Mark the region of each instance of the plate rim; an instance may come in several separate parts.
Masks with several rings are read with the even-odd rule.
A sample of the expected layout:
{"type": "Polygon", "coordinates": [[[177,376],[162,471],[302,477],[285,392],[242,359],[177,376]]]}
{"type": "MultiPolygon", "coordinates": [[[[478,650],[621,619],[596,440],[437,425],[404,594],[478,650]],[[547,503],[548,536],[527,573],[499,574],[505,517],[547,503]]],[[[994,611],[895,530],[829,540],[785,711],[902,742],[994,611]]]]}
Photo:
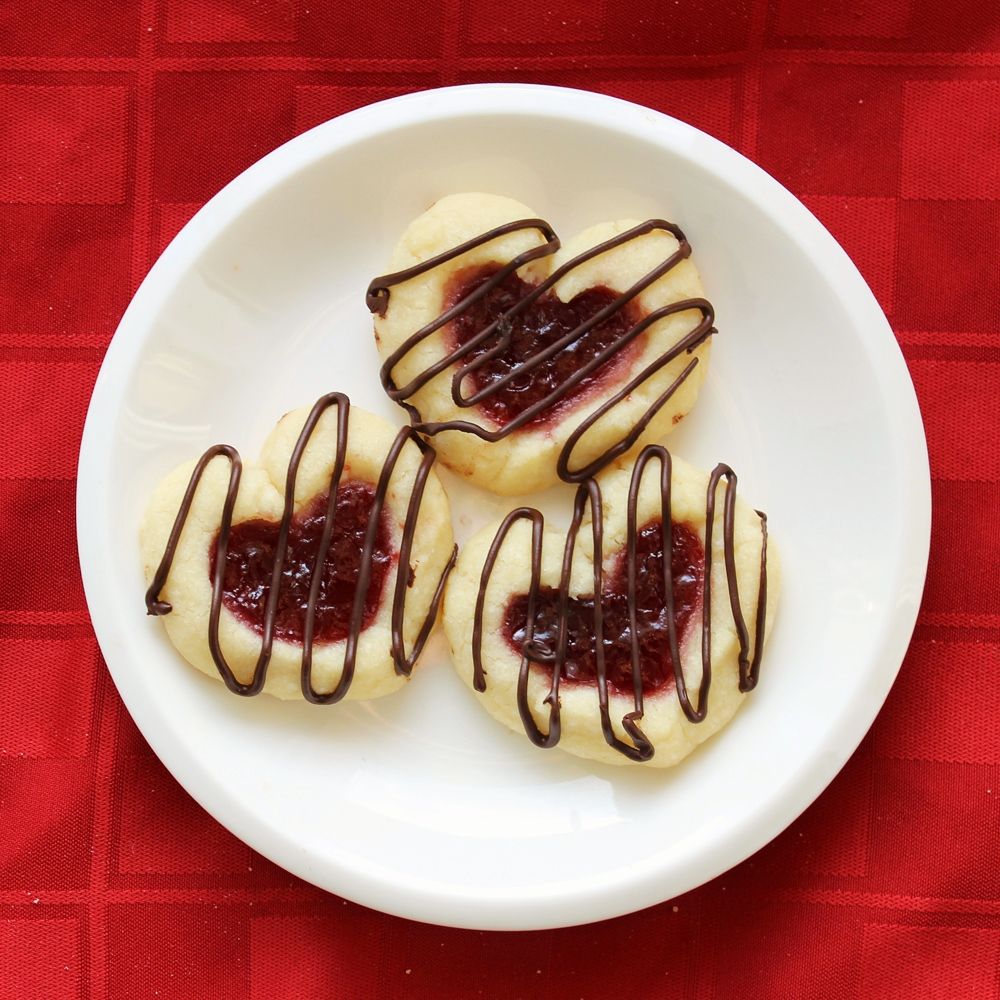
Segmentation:
{"type": "Polygon", "coordinates": [[[359,903],[406,918],[464,928],[526,930],[571,926],[633,912],[693,889],[745,860],[785,829],[824,791],[859,745],[889,693],[911,639],[926,578],[931,530],[931,481],[926,439],[915,390],[896,337],[875,297],[844,250],[801,201],[755,163],[717,139],[661,112],[594,92],[546,85],[486,83],[440,88],[399,96],[354,110],[295,137],[255,162],[207,201],[158,258],[136,290],[111,339],[92,392],[80,445],[76,499],[78,553],[86,601],[97,640],[123,703],[161,762],[202,807],[254,850],[306,881],[359,903]],[[125,652],[103,598],[104,585],[113,575],[102,560],[101,532],[86,529],[99,522],[102,471],[111,459],[100,448],[118,415],[114,391],[130,377],[144,341],[129,331],[159,309],[198,249],[269,191],[318,156],[372,135],[463,114],[524,114],[573,119],[626,131],[667,128],[678,142],[694,142],[713,156],[713,176],[721,169],[740,177],[740,191],[782,209],[768,214],[791,241],[821,251],[833,285],[845,285],[851,296],[840,296],[879,375],[878,384],[894,403],[887,411],[893,441],[899,442],[899,476],[909,498],[901,525],[911,543],[893,578],[898,599],[869,655],[877,670],[827,729],[827,739],[767,801],[739,826],[697,846],[697,878],[665,878],[649,860],[623,879],[619,873],[540,888],[465,892],[416,878],[386,880],[376,865],[325,858],[321,865],[275,827],[261,828],[260,818],[204,771],[190,745],[176,742],[159,711],[131,696],[128,673],[113,666],[125,652]]]}

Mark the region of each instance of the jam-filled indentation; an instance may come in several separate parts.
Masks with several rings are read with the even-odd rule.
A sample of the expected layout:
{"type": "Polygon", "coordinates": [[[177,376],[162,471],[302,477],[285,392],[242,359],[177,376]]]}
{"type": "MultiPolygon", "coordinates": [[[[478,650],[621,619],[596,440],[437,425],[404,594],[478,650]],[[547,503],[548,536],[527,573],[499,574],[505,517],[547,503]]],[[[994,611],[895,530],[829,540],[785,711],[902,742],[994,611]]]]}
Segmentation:
{"type": "MultiPolygon", "coordinates": [[[[471,371],[467,381],[477,393],[489,387],[613,303],[621,294],[599,285],[585,290],[566,303],[548,291],[508,321],[509,341],[497,355],[471,371]]],[[[481,400],[477,406],[501,427],[535,404],[552,395],[585,364],[622,339],[640,318],[634,305],[629,303],[611,313],[608,317],[544,363],[518,374],[507,384],[481,400]]],[[[532,292],[534,287],[513,273],[479,299],[464,309],[448,324],[454,347],[461,347],[532,292]]],[[[641,337],[616,352],[557,403],[540,411],[526,426],[538,426],[552,420],[559,411],[590,394],[633,359],[641,337]]],[[[500,265],[489,265],[464,271],[451,280],[445,303],[449,309],[478,289],[500,270],[500,265]]],[[[499,329],[462,359],[466,367],[500,344],[503,332],[499,329]]]]}
{"type": "MultiPolygon", "coordinates": [[[[315,643],[334,643],[347,638],[362,562],[363,549],[371,510],[375,501],[375,487],[354,479],[339,485],[334,516],[334,526],[321,580],[313,635],[315,643]]],[[[277,522],[255,519],[234,524],[230,533],[223,584],[223,604],[231,613],[258,633],[262,633],[275,559],[279,528],[277,522]]],[[[303,639],[311,581],[325,524],[328,493],[314,498],[291,519],[274,624],[274,638],[300,643],[303,639]]],[[[362,630],[373,622],[381,602],[384,581],[393,560],[388,515],[383,507],[379,519],[363,613],[362,630]]],[[[212,542],[209,575],[214,577],[217,545],[212,542]]]]}
{"type": "MultiPolygon", "coordinates": [[[[636,538],[636,615],[642,685],[644,696],[672,690],[675,683],[665,602],[661,521],[654,521],[641,528],[636,538]]],[[[622,551],[605,582],[602,604],[605,663],[609,693],[632,695],[631,628],[629,612],[627,554],[622,551]]],[[[704,567],[704,549],[698,534],[686,524],[671,524],[671,572],[677,645],[682,646],[700,601],[704,567]]],[[[594,619],[594,596],[568,597],[566,657],[561,673],[561,684],[597,683],[594,619]]],[[[533,638],[534,643],[555,653],[559,639],[558,589],[541,586],[536,599],[533,638]]],[[[527,636],[528,594],[512,596],[504,614],[504,637],[519,654],[527,636]]],[[[553,669],[538,663],[538,669],[553,669]]]]}

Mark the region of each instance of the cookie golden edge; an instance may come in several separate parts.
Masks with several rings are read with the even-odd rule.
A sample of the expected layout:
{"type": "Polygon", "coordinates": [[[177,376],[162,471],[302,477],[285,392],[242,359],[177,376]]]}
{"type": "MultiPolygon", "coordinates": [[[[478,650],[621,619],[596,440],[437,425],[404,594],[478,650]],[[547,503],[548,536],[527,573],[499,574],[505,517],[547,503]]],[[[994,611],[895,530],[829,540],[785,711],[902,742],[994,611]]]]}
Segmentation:
{"type": "MultiPolygon", "coordinates": [[[[638,766],[607,744],[602,733],[596,684],[561,685],[560,692],[561,737],[556,747],[578,757],[606,764],[666,768],[678,764],[696,748],[725,727],[750,695],[739,691],[738,638],[728,598],[722,525],[724,484],[719,486],[712,549],[711,684],[706,718],[698,724],[687,720],[673,689],[645,698],[645,714],[639,725],[654,747],[654,756],[638,766]]],[[[486,690],[480,694],[473,689],[473,620],[483,566],[500,522],[483,528],[463,546],[445,593],[443,624],[455,668],[481,704],[497,721],[527,738],[518,712],[516,691],[521,659],[500,632],[509,597],[530,590],[530,524],[523,520],[515,525],[500,552],[484,603],[482,655],[486,673],[486,690]]],[[[755,627],[758,605],[762,538],[760,517],[737,493],[734,532],[736,568],[741,603],[753,650],[758,639],[755,627]]],[[[604,570],[608,574],[617,554],[625,548],[628,489],[634,463],[621,460],[599,477],[604,507],[604,570]]],[[[672,457],[673,522],[691,525],[705,544],[706,496],[710,474],[672,457]]],[[[593,547],[588,510],[578,536],[570,580],[570,594],[588,594],[593,592],[593,547]]],[[[695,702],[702,675],[701,645],[702,609],[697,610],[680,650],[687,689],[695,702]]],[[[774,624],[781,584],[780,560],[772,538],[767,538],[765,642],[774,624]]],[[[541,584],[558,588],[565,533],[547,527],[543,540],[541,584]]],[[[638,525],[660,518],[659,469],[654,463],[644,473],[638,499],[638,525]]],[[[534,665],[529,673],[528,700],[532,717],[543,731],[548,727],[549,707],[543,702],[549,691],[550,675],[534,665]]],[[[610,715],[617,738],[630,742],[620,721],[634,709],[632,698],[609,692],[610,715]]],[[[765,650],[760,683],[767,684],[767,659],[765,650]]]]}
{"type": "MultiPolygon", "coordinates": [[[[703,317],[692,308],[664,318],[651,325],[640,337],[641,351],[608,383],[562,409],[557,419],[538,428],[521,428],[493,444],[466,432],[447,430],[436,435],[433,442],[443,463],[465,479],[498,495],[515,495],[544,489],[558,481],[556,461],[574,430],[616,391],[691,332],[703,317]]],[[[581,468],[626,436],[694,358],[698,362],[663,407],[655,415],[626,455],[635,455],[644,444],[664,438],[694,406],[707,369],[712,343],[709,336],[693,350],[672,360],[633,391],[585,432],[573,453],[574,468],[581,468]]],[[[383,364],[412,334],[439,316],[449,282],[460,271],[490,264],[502,264],[545,241],[536,230],[521,230],[501,237],[392,288],[385,314],[374,319],[376,345],[383,364]]],[[[532,208],[505,196],[468,191],[442,197],[407,227],[393,251],[388,271],[404,270],[507,222],[538,216],[532,208]]],[[[679,246],[673,234],[659,231],[643,235],[572,270],[553,289],[566,302],[586,288],[599,284],[622,292],[670,256],[679,246]]],[[[496,425],[477,408],[459,408],[451,398],[450,381],[455,369],[454,364],[421,388],[410,399],[425,421],[471,420],[493,430],[496,425]]],[[[525,281],[538,282],[575,255],[633,227],[641,220],[626,219],[594,225],[566,241],[556,255],[526,264],[517,272],[525,281]]],[[[694,260],[686,258],[641,293],[636,300],[644,314],[672,302],[705,296],[694,260]]],[[[447,326],[433,334],[396,363],[393,373],[395,385],[403,386],[449,352],[447,326]]]]}
{"type": "MultiPolygon", "coordinates": [[[[161,597],[173,610],[161,618],[169,640],[188,663],[215,680],[222,680],[208,644],[211,598],[210,551],[219,528],[229,480],[229,462],[218,456],[209,462],[192,502],[161,597]]],[[[449,501],[435,471],[430,469],[410,556],[414,579],[406,594],[403,634],[406,648],[410,650],[433,602],[438,582],[451,557],[454,543],[449,501]]],[[[306,406],[284,415],[266,439],[257,462],[245,462],[231,523],[257,519],[280,521],[284,504],[285,477],[292,452],[312,407],[306,406]]],[[[358,700],[381,697],[402,688],[409,678],[395,672],[391,650],[392,595],[398,566],[395,561],[386,576],[376,617],[359,635],[355,674],[344,698],[358,700]]],[[[140,526],[140,548],[147,585],[153,580],[195,463],[192,459],[172,470],[153,491],[140,526]]],[[[397,430],[378,416],[351,405],[349,416],[346,462],[341,482],[359,479],[376,484],[397,430]]],[[[322,414],[303,454],[296,482],[294,509],[296,513],[318,495],[327,493],[337,449],[338,408],[329,408],[322,414]]],[[[385,509],[390,525],[392,547],[398,560],[408,502],[421,459],[420,448],[411,440],[404,445],[387,490],[385,509]]],[[[249,682],[261,648],[261,635],[235,617],[223,603],[219,627],[220,647],[240,683],[249,682]]],[[[302,645],[275,638],[263,692],[285,700],[301,699],[302,645]]],[[[317,692],[333,691],[342,676],[347,640],[313,646],[312,685],[317,692]]]]}

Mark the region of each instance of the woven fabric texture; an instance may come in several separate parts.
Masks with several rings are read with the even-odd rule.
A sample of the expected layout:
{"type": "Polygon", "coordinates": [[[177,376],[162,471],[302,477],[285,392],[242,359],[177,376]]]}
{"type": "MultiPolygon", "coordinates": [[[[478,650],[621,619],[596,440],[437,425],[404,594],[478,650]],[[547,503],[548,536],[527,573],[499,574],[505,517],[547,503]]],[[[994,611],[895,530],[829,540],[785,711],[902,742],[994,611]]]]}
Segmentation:
{"type": "Polygon", "coordinates": [[[344,0],[90,0],[46,5],[10,0],[0,7],[0,384],[5,426],[0,457],[0,1000],[137,998],[251,1000],[373,997],[727,998],[995,998],[1000,996],[1000,86],[1000,14],[984,0],[682,0],[635,3],[583,0],[349,3],[344,0]],[[428,87],[481,81],[525,81],[575,86],[624,97],[684,119],[743,151],[804,200],[853,256],[889,316],[916,385],[926,425],[933,475],[934,523],[929,577],[915,636],[889,700],[860,749],[826,793],[778,839],[739,867],[697,891],[639,914],[576,929],[507,935],[440,929],[372,912],[304,884],[253,853],[206,815],[168,775],[136,730],[111,683],[89,623],[74,544],[75,463],[89,393],[117,320],[156,255],[205,200],[258,157],[314,124],[381,98],[428,87]]]}

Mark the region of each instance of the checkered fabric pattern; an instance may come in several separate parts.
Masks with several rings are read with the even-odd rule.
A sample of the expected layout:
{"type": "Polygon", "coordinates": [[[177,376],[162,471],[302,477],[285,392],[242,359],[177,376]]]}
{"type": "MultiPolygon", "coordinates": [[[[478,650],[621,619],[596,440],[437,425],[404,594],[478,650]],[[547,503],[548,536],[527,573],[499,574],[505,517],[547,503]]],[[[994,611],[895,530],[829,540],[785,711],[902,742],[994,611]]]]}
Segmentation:
{"type": "Polygon", "coordinates": [[[133,998],[252,1000],[372,997],[727,998],[997,998],[1000,992],[1000,13],[987,0],[645,0],[349,2],[345,0],[7,0],[0,8],[0,380],[5,429],[0,446],[0,1000],[133,998]],[[374,913],[306,885],[261,858],[217,825],[175,784],[135,730],[103,666],[84,603],[74,540],[74,474],[85,408],[104,350],[133,291],[162,248],[205,200],[258,157],[317,122],[388,96],[435,86],[505,79],[575,86],[628,98],[686,120],[743,151],[801,197],[851,253],[888,314],[916,384],[930,444],[935,512],[929,580],[913,642],[887,704],[864,743],[827,792],[784,834],[741,866],[695,892],[639,914],[577,929],[508,935],[440,929],[374,913]]]}

